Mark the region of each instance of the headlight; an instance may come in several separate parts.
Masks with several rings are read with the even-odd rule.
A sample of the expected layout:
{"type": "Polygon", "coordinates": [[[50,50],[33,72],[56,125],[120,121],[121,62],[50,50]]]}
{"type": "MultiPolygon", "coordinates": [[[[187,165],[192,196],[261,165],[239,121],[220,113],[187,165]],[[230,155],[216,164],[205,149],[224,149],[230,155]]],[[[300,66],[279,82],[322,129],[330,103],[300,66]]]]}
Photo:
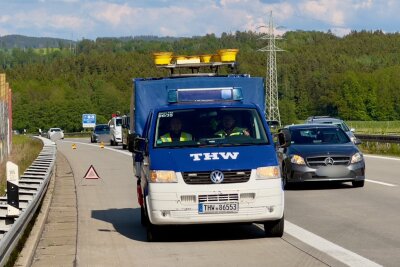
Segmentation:
{"type": "Polygon", "coordinates": [[[151,170],[150,173],[150,182],[157,183],[176,183],[177,181],[177,177],[174,171],[158,170],[151,170]]]}
{"type": "Polygon", "coordinates": [[[258,179],[273,179],[280,178],[280,171],[278,166],[271,166],[269,167],[260,167],[256,169],[257,180],[258,179]]]}
{"type": "Polygon", "coordinates": [[[291,158],[291,163],[297,164],[300,165],[305,165],[305,163],[304,158],[298,155],[293,155],[291,158]]]}
{"type": "Polygon", "coordinates": [[[357,152],[357,153],[354,154],[351,159],[351,163],[355,163],[359,162],[363,160],[363,156],[362,153],[357,152]]]}

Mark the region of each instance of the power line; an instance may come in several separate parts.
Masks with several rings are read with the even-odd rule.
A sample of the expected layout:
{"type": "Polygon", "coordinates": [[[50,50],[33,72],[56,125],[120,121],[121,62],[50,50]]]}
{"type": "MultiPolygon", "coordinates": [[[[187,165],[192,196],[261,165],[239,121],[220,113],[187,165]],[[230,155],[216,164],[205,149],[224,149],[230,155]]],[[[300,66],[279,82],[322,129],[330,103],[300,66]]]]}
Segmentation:
{"type": "Polygon", "coordinates": [[[260,37],[259,39],[268,40],[268,45],[258,50],[262,52],[268,52],[267,64],[266,81],[266,92],[265,103],[267,119],[269,121],[277,121],[281,127],[281,124],[278,99],[277,67],[276,64],[276,52],[285,51],[275,46],[275,40],[280,38],[275,36],[274,31],[274,26],[272,14],[271,10],[269,17],[268,29],[268,33],[260,37]]]}

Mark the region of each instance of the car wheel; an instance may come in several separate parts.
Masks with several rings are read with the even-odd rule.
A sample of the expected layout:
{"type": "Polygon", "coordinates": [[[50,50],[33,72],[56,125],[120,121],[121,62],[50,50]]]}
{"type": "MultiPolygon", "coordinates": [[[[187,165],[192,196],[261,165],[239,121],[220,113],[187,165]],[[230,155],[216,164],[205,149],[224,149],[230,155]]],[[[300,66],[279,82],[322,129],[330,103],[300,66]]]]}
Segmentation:
{"type": "Polygon", "coordinates": [[[146,228],[146,237],[148,242],[154,242],[158,240],[159,236],[159,230],[157,226],[152,224],[151,225],[150,221],[146,228]]]}
{"type": "Polygon", "coordinates": [[[365,181],[363,180],[359,180],[361,181],[352,181],[353,188],[354,187],[364,187],[365,181]]]}
{"type": "Polygon", "coordinates": [[[125,151],[127,149],[127,145],[126,144],[122,144],[122,147],[125,151]]]}
{"type": "Polygon", "coordinates": [[[141,207],[141,225],[145,227],[149,225],[149,220],[144,207],[141,207]]]}
{"type": "Polygon", "coordinates": [[[284,216],[282,216],[282,218],[278,220],[274,221],[268,221],[264,223],[264,225],[265,235],[268,237],[282,237],[284,232],[284,216]]]}

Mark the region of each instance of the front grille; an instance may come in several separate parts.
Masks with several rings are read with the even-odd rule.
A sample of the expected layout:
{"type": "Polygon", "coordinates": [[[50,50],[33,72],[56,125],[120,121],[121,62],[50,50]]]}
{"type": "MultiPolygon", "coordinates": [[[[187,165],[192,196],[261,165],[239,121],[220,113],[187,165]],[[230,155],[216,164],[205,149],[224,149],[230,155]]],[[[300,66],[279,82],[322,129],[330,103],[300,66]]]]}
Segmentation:
{"type": "Polygon", "coordinates": [[[237,201],[239,200],[238,195],[239,194],[215,194],[211,195],[199,195],[198,198],[199,203],[212,202],[224,202],[237,201]]]}
{"type": "Polygon", "coordinates": [[[332,158],[333,162],[333,165],[340,165],[345,166],[349,165],[350,161],[350,157],[338,156],[321,156],[317,157],[310,157],[306,158],[307,164],[311,167],[317,167],[326,166],[325,160],[329,157],[332,158]]]}
{"type": "MultiPolygon", "coordinates": [[[[251,170],[242,170],[238,171],[225,171],[223,172],[224,176],[224,181],[223,179],[222,184],[233,183],[244,183],[249,181],[251,173],[251,170]]],[[[188,172],[182,173],[183,178],[186,184],[213,184],[213,183],[210,178],[210,176],[211,172],[207,171],[208,172],[188,172]]]]}

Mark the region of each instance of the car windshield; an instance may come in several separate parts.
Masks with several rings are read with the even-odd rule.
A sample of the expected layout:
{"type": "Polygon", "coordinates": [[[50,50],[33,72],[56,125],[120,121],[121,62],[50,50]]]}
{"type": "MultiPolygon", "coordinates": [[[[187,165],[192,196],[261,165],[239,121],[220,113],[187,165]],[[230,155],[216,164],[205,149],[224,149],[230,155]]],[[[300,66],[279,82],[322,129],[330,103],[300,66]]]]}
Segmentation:
{"type": "Polygon", "coordinates": [[[59,132],[62,130],[59,128],[53,128],[49,131],[54,132],[59,132]]]}
{"type": "Polygon", "coordinates": [[[335,125],[339,127],[346,132],[350,131],[348,127],[344,122],[336,121],[323,121],[319,122],[316,123],[328,124],[332,124],[335,125]]]}
{"type": "Polygon", "coordinates": [[[173,148],[185,146],[189,147],[220,146],[255,145],[263,145],[269,143],[264,126],[256,109],[211,108],[205,109],[194,109],[167,111],[159,112],[157,116],[154,147],[161,148],[173,148]]]}
{"type": "Polygon", "coordinates": [[[95,128],[95,132],[98,133],[109,133],[110,131],[110,129],[108,125],[97,125],[95,128]]]}
{"type": "Polygon", "coordinates": [[[343,131],[341,128],[335,128],[298,128],[290,129],[291,137],[291,143],[297,145],[309,145],[330,144],[342,144],[350,142],[349,137],[343,131]]]}
{"type": "Polygon", "coordinates": [[[116,126],[121,126],[122,124],[122,120],[123,119],[119,118],[118,119],[117,118],[115,122],[116,126]]]}

